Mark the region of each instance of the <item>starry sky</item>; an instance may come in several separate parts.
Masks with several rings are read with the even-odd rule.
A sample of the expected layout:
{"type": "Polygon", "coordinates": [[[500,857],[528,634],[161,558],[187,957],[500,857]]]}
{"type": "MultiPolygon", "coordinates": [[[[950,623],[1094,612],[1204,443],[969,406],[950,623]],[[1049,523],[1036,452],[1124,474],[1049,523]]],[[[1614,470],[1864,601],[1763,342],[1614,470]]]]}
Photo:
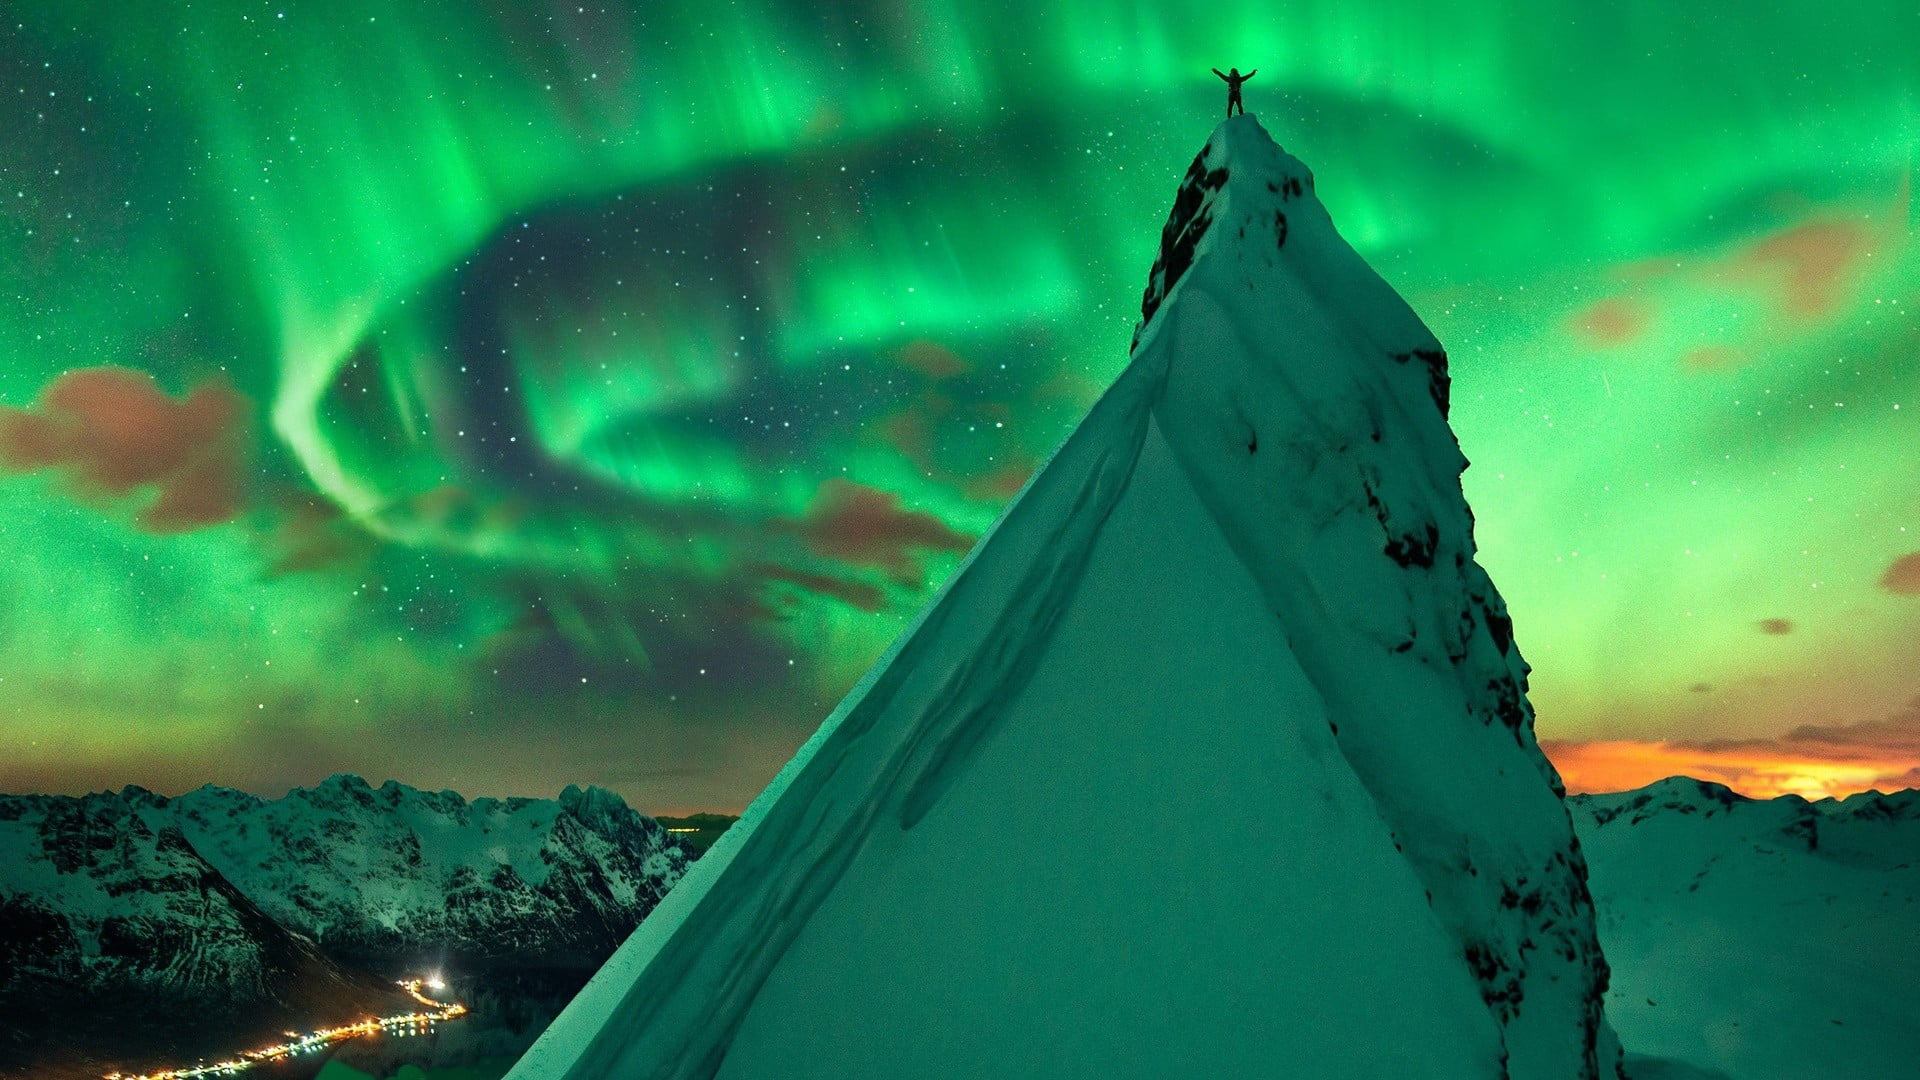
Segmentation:
{"type": "Polygon", "coordinates": [[[746,804],[951,571],[1028,475],[1124,365],[1140,296],[1176,184],[1225,102],[1210,66],[1256,68],[1246,105],[1314,173],[1336,225],[1447,343],[1481,559],[1509,601],[1545,745],[1574,788],[1612,789],[1684,771],[1761,795],[1839,793],[1920,783],[1920,260],[1911,187],[1920,149],[1920,9],[1890,0],[1732,5],[1386,0],[1322,3],[654,0],[630,9],[525,0],[0,1],[0,790],[187,789],[209,781],[273,794],[342,770],[475,794],[550,794],[568,782],[601,784],[658,813],[746,804]]]}

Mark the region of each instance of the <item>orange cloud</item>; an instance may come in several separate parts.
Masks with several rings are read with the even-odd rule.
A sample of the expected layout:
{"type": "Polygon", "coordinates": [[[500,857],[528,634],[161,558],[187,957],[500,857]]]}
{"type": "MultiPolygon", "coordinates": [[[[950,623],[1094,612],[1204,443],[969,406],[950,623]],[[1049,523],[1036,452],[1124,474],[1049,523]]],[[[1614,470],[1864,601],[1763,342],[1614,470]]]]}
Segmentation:
{"type": "Polygon", "coordinates": [[[981,500],[1004,501],[1017,494],[1038,467],[1038,463],[1023,456],[1006,462],[987,472],[972,477],[963,489],[969,498],[981,500]]]}
{"type": "MultiPolygon", "coordinates": [[[[766,580],[784,582],[813,593],[833,597],[863,611],[876,614],[886,606],[886,593],[881,587],[872,583],[807,572],[771,564],[756,566],[752,569],[766,580]]],[[[771,617],[780,614],[768,607],[765,613],[771,617]]]]}
{"type": "Polygon", "coordinates": [[[1920,550],[1899,558],[1891,564],[1879,581],[1880,587],[1889,592],[1899,595],[1920,596],[1920,550]]]}
{"type": "Polygon", "coordinates": [[[945,415],[951,408],[951,400],[939,395],[926,395],[919,407],[908,408],[879,419],[874,428],[896,449],[923,470],[931,473],[939,470],[933,451],[933,425],[937,417],[945,415]]]}
{"type": "Polygon", "coordinates": [[[276,501],[280,516],[268,538],[271,560],[267,575],[273,577],[322,570],[346,564],[362,563],[372,555],[375,545],[372,536],[352,522],[332,503],[312,493],[282,493],[276,501]]]}
{"type": "Polygon", "coordinates": [[[1732,369],[1746,362],[1749,358],[1747,353],[1727,345],[1712,345],[1693,348],[1682,356],[1683,364],[1691,369],[1701,371],[1716,371],[1732,369]]]}
{"type": "Polygon", "coordinates": [[[1767,798],[1790,793],[1809,798],[1840,797],[1871,789],[1887,791],[1920,786],[1920,696],[1904,712],[1884,720],[1832,726],[1806,725],[1778,737],[1704,742],[1616,740],[1543,740],[1541,746],[1555,765],[1570,792],[1602,792],[1634,789],[1675,774],[1719,782],[1750,797],[1767,798]]]}
{"type": "MultiPolygon", "coordinates": [[[[1762,294],[1768,304],[1787,318],[1810,328],[1833,315],[1866,277],[1876,256],[1896,255],[1908,240],[1909,190],[1905,179],[1891,203],[1862,213],[1859,205],[1810,209],[1804,200],[1789,200],[1775,209],[1778,214],[1798,216],[1799,220],[1764,233],[1735,240],[1712,251],[1671,253],[1618,265],[1610,273],[1629,293],[1602,299],[1572,314],[1568,327],[1595,346],[1612,347],[1630,344],[1644,335],[1655,312],[1645,295],[1665,296],[1669,287],[1762,294]]],[[[1691,371],[1724,371],[1764,358],[1761,340],[1696,346],[1684,351],[1678,360],[1691,371]]]]}
{"type": "Polygon", "coordinates": [[[804,518],[776,523],[775,527],[798,535],[816,555],[879,569],[901,584],[917,584],[921,571],[915,549],[964,553],[970,550],[975,538],[953,529],[934,514],[901,508],[899,495],[836,478],[825,481],[804,518]]]}
{"type": "Polygon", "coordinates": [[[220,380],[204,381],[179,400],[163,392],[149,373],[118,367],[106,366],[69,371],[46,386],[31,408],[0,407],[0,467],[19,472],[66,469],[81,498],[119,499],[139,490],[153,490],[154,498],[137,516],[138,527],[154,533],[183,532],[232,520],[244,501],[249,400],[220,380]]]}
{"type": "Polygon", "coordinates": [[[1624,345],[1641,336],[1649,323],[1649,315],[1643,303],[1625,297],[1614,297],[1598,301],[1574,315],[1572,326],[1594,344],[1607,347],[1624,345]]]}
{"type": "Polygon", "coordinates": [[[901,365],[935,380],[954,378],[971,372],[972,365],[952,349],[929,340],[916,340],[900,348],[895,354],[895,358],[901,365]]]}
{"type": "Polygon", "coordinates": [[[1830,220],[1806,222],[1769,235],[1738,255],[1733,268],[1735,275],[1777,279],[1783,288],[1789,313],[1804,318],[1827,313],[1839,303],[1845,286],[1868,251],[1869,232],[1865,226],[1850,221],[1830,220]]]}

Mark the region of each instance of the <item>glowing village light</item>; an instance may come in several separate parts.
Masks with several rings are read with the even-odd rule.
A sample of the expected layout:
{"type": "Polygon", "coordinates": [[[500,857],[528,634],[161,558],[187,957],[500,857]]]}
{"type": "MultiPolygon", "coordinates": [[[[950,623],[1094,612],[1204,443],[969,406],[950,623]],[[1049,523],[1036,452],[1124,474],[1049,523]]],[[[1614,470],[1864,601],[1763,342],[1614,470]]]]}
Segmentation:
{"type": "Polygon", "coordinates": [[[390,1027],[428,1024],[464,1015],[468,1009],[458,1002],[439,1002],[424,997],[419,991],[422,984],[438,990],[445,985],[439,974],[427,979],[402,980],[397,983],[422,1004],[429,1006],[430,1011],[409,1013],[383,1018],[367,1018],[357,1023],[314,1031],[303,1037],[291,1032],[284,1033],[296,1041],[243,1052],[237,1058],[185,1068],[165,1070],[133,1076],[118,1071],[103,1074],[104,1080],[191,1080],[216,1074],[225,1075],[247,1070],[256,1064],[281,1058],[331,1042],[362,1035],[373,1035],[390,1027]]]}

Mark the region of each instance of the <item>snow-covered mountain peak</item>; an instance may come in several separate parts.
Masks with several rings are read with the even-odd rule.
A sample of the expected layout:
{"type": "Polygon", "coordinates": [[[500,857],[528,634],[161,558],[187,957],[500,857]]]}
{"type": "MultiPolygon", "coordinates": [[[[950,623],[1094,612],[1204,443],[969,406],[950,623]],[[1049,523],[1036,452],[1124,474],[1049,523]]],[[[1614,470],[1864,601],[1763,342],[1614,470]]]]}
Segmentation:
{"type": "Polygon", "coordinates": [[[712,1076],[1215,1075],[1612,1077],[1618,1053],[1601,1008],[1606,979],[1581,861],[1554,772],[1534,742],[1526,674],[1503,603],[1478,564],[1459,476],[1466,463],[1446,422],[1447,358],[1414,312],[1339,238],[1307,172],[1247,116],[1216,128],[1180,186],[1145,293],[1130,363],[917,619],[519,1065],[514,1080],[712,1076]],[[1182,822],[1228,822],[1201,854],[1182,822]],[[1044,836],[996,826],[1009,816],[1048,821],[1044,836]]]}
{"type": "Polygon", "coordinates": [[[1874,790],[1850,795],[1843,799],[1823,799],[1813,804],[1819,812],[1827,816],[1860,820],[1878,820],[1920,822],[1920,789],[1909,788],[1887,793],[1874,790]]]}
{"type": "MultiPolygon", "coordinates": [[[[1242,286],[1258,292],[1269,270],[1309,289],[1377,277],[1337,236],[1324,206],[1318,201],[1312,169],[1277,145],[1253,114],[1227,118],[1216,129],[1183,178],[1142,300],[1142,319],[1134,334],[1134,353],[1157,328],[1154,318],[1164,303],[1177,295],[1189,269],[1216,251],[1230,263],[1242,286]]],[[[1442,479],[1456,477],[1466,464],[1445,424],[1407,423],[1427,401],[1444,422],[1449,410],[1450,382],[1443,347],[1396,294],[1393,303],[1373,312],[1358,325],[1372,346],[1338,357],[1299,351],[1275,350],[1265,354],[1298,382],[1301,393],[1325,400],[1358,397],[1388,399],[1404,416],[1369,416],[1359,430],[1371,439],[1387,421],[1404,423],[1404,434],[1422,437],[1419,449],[1442,479]],[[1360,387],[1354,381],[1368,379],[1384,365],[1396,372],[1385,385],[1374,380],[1360,387]]],[[[1317,299],[1341,300],[1335,292],[1320,289],[1317,299]]],[[[1368,303],[1372,294],[1345,298],[1368,303]]]]}
{"type": "Polygon", "coordinates": [[[1313,189],[1312,171],[1279,147],[1252,116],[1242,115],[1220,123],[1181,182],[1169,220],[1163,228],[1160,253],[1149,274],[1142,305],[1143,319],[1134,336],[1135,350],[1151,325],[1153,315],[1167,298],[1176,292],[1180,281],[1198,253],[1216,244],[1208,229],[1215,218],[1236,209],[1252,213],[1273,203],[1275,246],[1284,247],[1287,226],[1284,212],[1277,203],[1302,196],[1313,189]]]}
{"type": "Polygon", "coordinates": [[[210,785],[170,800],[151,795],[134,803],[152,825],[177,827],[203,856],[282,924],[299,929],[327,946],[378,964],[423,942],[473,958],[596,955],[611,947],[632,923],[632,911],[647,910],[683,872],[690,854],[658,825],[607,791],[572,789],[561,800],[465,798],[455,791],[424,791],[389,779],[376,789],[357,775],[342,774],[274,800],[210,785]]]}
{"type": "Polygon", "coordinates": [[[1446,419],[1450,383],[1445,350],[1403,299],[1343,241],[1316,193],[1311,173],[1248,115],[1221,123],[1182,181],[1145,298],[1129,377],[1157,381],[1150,419],[1282,630],[1295,658],[1325,702],[1336,743],[1432,898],[1434,911],[1462,941],[1488,1006],[1503,1023],[1513,1076],[1607,1072],[1613,1050],[1598,1006],[1607,971],[1596,944],[1581,858],[1559,801],[1559,778],[1534,742],[1527,673],[1505,605],[1474,557],[1473,520],[1458,479],[1468,464],[1446,419]],[[1552,1029],[1584,1011],[1574,1044],[1552,1029]]]}
{"type": "Polygon", "coordinates": [[[171,799],[137,786],[83,796],[0,796],[0,1076],[58,1045],[86,1053],[161,1053],[186,1035],[247,1032],[247,1037],[405,1001],[387,980],[420,971],[420,963],[510,967],[523,963],[548,971],[593,965],[610,952],[680,877],[692,855],[683,844],[608,792],[575,790],[566,800],[466,800],[453,791],[420,791],[391,780],[376,788],[345,774],[276,800],[210,785],[171,799]],[[173,1030],[170,1020],[182,1008],[196,1016],[194,1029],[173,1030]]]}
{"type": "MultiPolygon", "coordinates": [[[[1681,776],[1674,776],[1657,781],[1642,788],[1623,792],[1581,795],[1581,804],[1598,824],[1605,824],[1623,814],[1635,822],[1663,813],[1714,815],[1727,812],[1737,806],[1755,801],[1722,784],[1681,776]]],[[[1804,804],[1797,796],[1790,796],[1794,801],[1804,804]]]]}
{"type": "Polygon", "coordinates": [[[559,804],[568,812],[584,820],[602,820],[629,813],[629,806],[622,797],[612,791],[596,786],[589,786],[584,789],[570,783],[559,795],[559,804]]]}

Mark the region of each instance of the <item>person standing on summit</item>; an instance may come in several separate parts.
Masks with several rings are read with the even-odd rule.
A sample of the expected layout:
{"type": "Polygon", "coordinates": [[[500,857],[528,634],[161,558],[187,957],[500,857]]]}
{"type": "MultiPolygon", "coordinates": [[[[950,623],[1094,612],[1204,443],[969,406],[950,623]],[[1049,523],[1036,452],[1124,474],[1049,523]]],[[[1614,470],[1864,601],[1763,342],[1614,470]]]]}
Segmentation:
{"type": "Polygon", "coordinates": [[[1237,107],[1243,115],[1244,109],[1241,97],[1241,84],[1258,72],[1256,68],[1243,75],[1239,73],[1237,67],[1233,67],[1226,73],[1222,73],[1216,68],[1212,69],[1215,74],[1228,83],[1229,89],[1227,115],[1232,116],[1237,107]]]}

